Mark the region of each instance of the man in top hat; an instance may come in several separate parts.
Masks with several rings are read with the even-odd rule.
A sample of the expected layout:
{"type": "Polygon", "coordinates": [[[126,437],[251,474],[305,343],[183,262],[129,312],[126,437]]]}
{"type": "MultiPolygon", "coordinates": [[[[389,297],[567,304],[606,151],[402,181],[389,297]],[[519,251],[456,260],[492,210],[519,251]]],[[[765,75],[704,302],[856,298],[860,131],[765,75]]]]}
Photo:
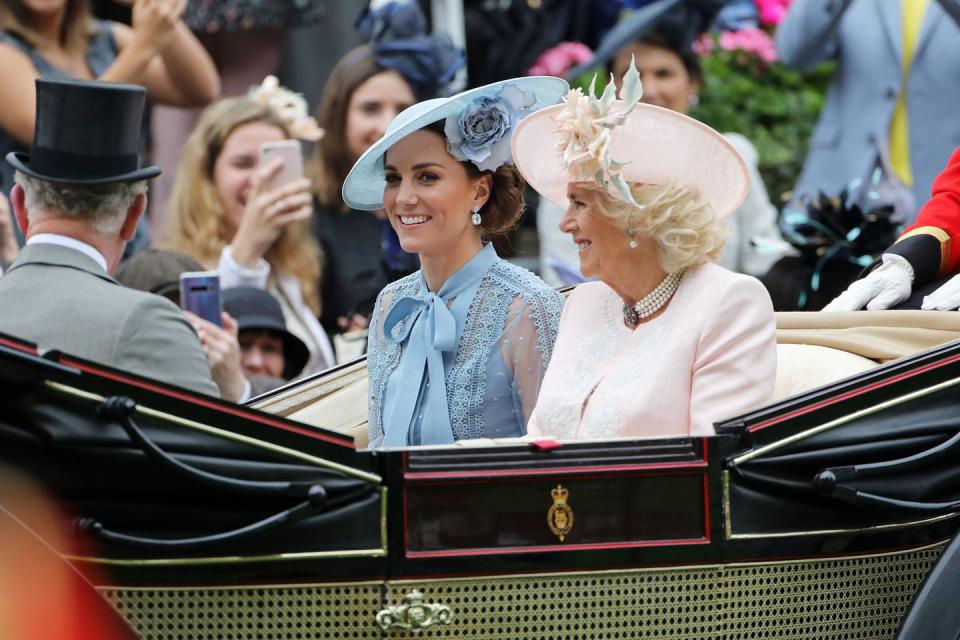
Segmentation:
{"type": "Polygon", "coordinates": [[[40,349],[57,349],[76,356],[206,394],[219,396],[197,336],[184,316],[168,299],[120,286],[111,275],[146,208],[147,180],[159,174],[157,167],[140,168],[137,150],[146,90],[139,86],[83,81],[37,80],[35,137],[29,154],[13,152],[5,158],[16,170],[16,183],[10,195],[17,222],[27,239],[26,245],[0,281],[0,332],[36,343],[40,349]]]}

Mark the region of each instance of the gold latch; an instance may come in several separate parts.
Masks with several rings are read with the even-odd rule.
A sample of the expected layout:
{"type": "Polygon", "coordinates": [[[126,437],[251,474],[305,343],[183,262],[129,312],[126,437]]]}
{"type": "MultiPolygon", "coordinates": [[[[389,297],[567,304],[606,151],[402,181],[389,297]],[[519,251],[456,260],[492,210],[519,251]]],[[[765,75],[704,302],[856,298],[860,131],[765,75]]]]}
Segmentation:
{"type": "Polygon", "coordinates": [[[382,630],[404,630],[416,633],[435,624],[450,624],[454,615],[450,608],[444,605],[423,602],[423,593],[415,589],[406,595],[404,604],[388,607],[380,611],[376,616],[376,621],[382,630]]]}

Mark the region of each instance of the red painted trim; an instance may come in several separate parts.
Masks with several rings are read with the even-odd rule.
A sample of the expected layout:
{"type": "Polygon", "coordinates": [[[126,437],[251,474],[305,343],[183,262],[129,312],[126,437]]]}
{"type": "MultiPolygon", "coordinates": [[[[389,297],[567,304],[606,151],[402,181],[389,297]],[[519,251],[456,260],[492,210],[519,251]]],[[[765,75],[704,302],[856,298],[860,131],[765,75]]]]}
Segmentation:
{"type": "MultiPolygon", "coordinates": [[[[554,546],[504,547],[473,549],[455,549],[439,551],[410,551],[409,546],[409,526],[408,483],[404,482],[403,489],[403,546],[405,557],[417,558],[493,555],[565,551],[596,550],[662,546],[677,546],[710,544],[711,538],[710,533],[711,529],[709,515],[709,476],[706,472],[678,473],[674,471],[667,474],[637,474],[631,477],[656,477],[664,475],[701,475],[703,482],[704,538],[655,540],[643,541],[628,541],[571,545],[558,544],[554,546]]],[[[455,481],[443,484],[460,484],[455,481]]]]}
{"type": "MultiPolygon", "coordinates": [[[[257,422],[309,437],[352,449],[355,448],[352,441],[348,443],[331,435],[306,429],[258,415],[253,414],[243,409],[232,407],[214,399],[208,400],[172,390],[165,387],[141,381],[94,367],[64,356],[57,363],[67,366],[104,378],[117,381],[193,404],[257,422]]],[[[36,350],[0,337],[0,344],[33,355],[38,355],[36,350]]]]}
{"type": "Polygon", "coordinates": [[[678,539],[676,540],[658,540],[646,541],[565,545],[561,543],[549,546],[519,547],[508,547],[481,549],[430,551],[407,551],[405,557],[415,559],[466,556],[474,556],[533,553],[596,550],[604,550],[658,546],[679,546],[702,545],[710,544],[709,539],[678,539]]]}
{"type": "Polygon", "coordinates": [[[704,536],[708,543],[711,539],[710,503],[710,483],[708,474],[704,473],[703,475],[704,491],[703,495],[704,517],[704,523],[705,531],[704,536]]]}
{"type": "Polygon", "coordinates": [[[33,348],[27,347],[18,343],[0,337],[0,344],[16,350],[31,354],[32,355],[37,355],[37,350],[33,348]]]}
{"type": "Polygon", "coordinates": [[[701,469],[709,466],[706,461],[688,463],[665,463],[642,465],[621,465],[578,467],[554,467],[535,469],[492,470],[437,472],[406,472],[403,477],[408,480],[439,480],[499,477],[536,476],[541,475],[547,476],[562,474],[593,474],[610,472],[633,471],[641,471],[665,469],[701,469]]]}
{"type": "Polygon", "coordinates": [[[805,414],[820,408],[893,384],[900,381],[952,363],[960,360],[960,355],[938,362],[929,364],[914,370],[900,374],[889,379],[856,389],[784,415],[752,426],[748,428],[748,432],[754,432],[805,414]]]}

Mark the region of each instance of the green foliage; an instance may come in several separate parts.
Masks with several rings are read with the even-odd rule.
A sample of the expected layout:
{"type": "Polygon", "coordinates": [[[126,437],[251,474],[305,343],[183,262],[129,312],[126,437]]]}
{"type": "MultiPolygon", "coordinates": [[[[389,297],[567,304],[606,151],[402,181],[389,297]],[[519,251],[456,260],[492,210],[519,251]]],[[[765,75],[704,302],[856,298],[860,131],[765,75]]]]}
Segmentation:
{"type": "Polygon", "coordinates": [[[726,51],[715,46],[711,54],[701,58],[704,80],[699,105],[689,114],[721,132],[737,132],[748,138],[756,146],[759,157],[759,169],[772,201],[778,206],[793,187],[799,175],[817,117],[822,107],[825,91],[833,71],[833,64],[826,64],[805,75],[778,62],[768,65],[757,56],[743,51],[726,51]]]}

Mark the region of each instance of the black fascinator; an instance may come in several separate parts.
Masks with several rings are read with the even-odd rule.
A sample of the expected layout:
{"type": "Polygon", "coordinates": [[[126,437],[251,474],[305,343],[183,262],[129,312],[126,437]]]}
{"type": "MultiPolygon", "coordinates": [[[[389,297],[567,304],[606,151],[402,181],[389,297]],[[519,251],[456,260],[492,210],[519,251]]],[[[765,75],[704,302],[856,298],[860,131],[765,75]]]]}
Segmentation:
{"type": "Polygon", "coordinates": [[[444,87],[452,81],[458,70],[465,65],[465,57],[463,51],[455,47],[447,34],[439,33],[429,34],[426,19],[416,2],[399,0],[390,2],[374,9],[368,8],[359,19],[356,26],[362,37],[369,42],[378,64],[383,68],[394,70],[401,74],[410,85],[418,99],[435,98],[444,87]]]}
{"type": "Polygon", "coordinates": [[[616,24],[604,37],[598,46],[591,60],[572,69],[567,75],[568,79],[574,78],[597,66],[606,65],[624,45],[641,39],[654,31],[663,41],[664,46],[676,52],[688,66],[696,63],[691,44],[702,34],[709,29],[716,16],[730,0],[655,0],[630,13],[616,24]]]}
{"type": "Polygon", "coordinates": [[[784,258],[773,266],[764,281],[770,291],[776,310],[818,310],[844,290],[897,239],[901,227],[895,220],[894,207],[876,197],[872,183],[864,189],[859,179],[849,183],[837,196],[829,196],[821,192],[814,196],[801,196],[790,202],[784,209],[778,224],[784,238],[800,255],[784,258]]]}

